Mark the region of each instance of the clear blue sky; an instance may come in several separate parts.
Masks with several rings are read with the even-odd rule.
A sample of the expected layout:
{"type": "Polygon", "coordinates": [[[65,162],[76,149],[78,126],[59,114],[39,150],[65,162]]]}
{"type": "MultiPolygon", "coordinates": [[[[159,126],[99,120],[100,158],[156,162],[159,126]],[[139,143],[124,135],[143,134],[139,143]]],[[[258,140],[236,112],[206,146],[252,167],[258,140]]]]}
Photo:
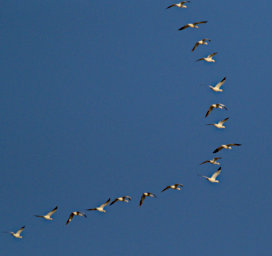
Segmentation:
{"type": "Polygon", "coordinates": [[[177,255],[242,256],[271,255],[271,221],[272,207],[271,200],[272,110],[271,92],[271,1],[192,1],[186,9],[165,9],[172,1],[121,0],[113,1],[80,0],[76,1],[1,1],[0,19],[1,49],[0,103],[1,165],[0,195],[1,203],[1,231],[14,231],[26,224],[22,240],[15,239],[7,234],[0,234],[0,255],[69,255],[124,256],[177,255]],[[218,167],[198,164],[213,157],[212,151],[221,143],[243,143],[240,148],[218,153],[222,158],[222,172],[219,184],[210,184],[196,174],[211,175],[218,167]],[[71,211],[95,207],[108,199],[130,194],[133,201],[129,204],[119,203],[107,208],[107,213],[88,212],[88,218],[76,218],[66,227],[65,223],[71,211]],[[33,214],[43,214],[57,205],[59,209],[51,222],[35,218],[33,214]],[[207,86],[220,81],[224,76],[228,77],[222,94],[215,94],[207,86]],[[198,30],[189,29],[182,31],[176,30],[187,23],[208,19],[208,24],[202,24],[198,30]],[[206,120],[204,116],[211,103],[224,103],[230,110],[215,110],[206,120]],[[184,183],[184,190],[160,193],[161,188],[174,183],[184,183]],[[205,124],[230,117],[223,132],[205,124]],[[158,199],[146,199],[142,207],[138,207],[141,193],[146,191],[158,194],[158,199]],[[216,64],[194,61],[217,50],[216,64]],[[196,41],[206,37],[213,41],[207,46],[201,46],[192,54],[191,49],[196,41]]]}

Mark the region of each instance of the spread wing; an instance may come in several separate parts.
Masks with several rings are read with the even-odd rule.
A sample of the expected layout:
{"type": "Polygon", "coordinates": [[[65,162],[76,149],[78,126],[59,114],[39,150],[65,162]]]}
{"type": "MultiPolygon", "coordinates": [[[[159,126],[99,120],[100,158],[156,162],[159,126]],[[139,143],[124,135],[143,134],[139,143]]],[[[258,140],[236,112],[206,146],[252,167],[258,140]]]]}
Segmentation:
{"type": "Polygon", "coordinates": [[[225,123],[229,118],[228,116],[227,118],[226,118],[218,123],[218,124],[222,124],[221,125],[225,123]]]}
{"type": "Polygon", "coordinates": [[[199,61],[204,60],[204,58],[199,58],[201,59],[196,60],[196,62],[199,61]]]}
{"type": "Polygon", "coordinates": [[[70,223],[74,216],[74,213],[71,213],[66,223],[66,225],[70,223]]]}
{"type": "Polygon", "coordinates": [[[25,226],[21,227],[16,233],[18,235],[22,234],[21,233],[25,228],[25,226]]]}
{"type": "Polygon", "coordinates": [[[143,194],[140,201],[139,206],[141,206],[146,196],[143,194]]]}
{"type": "Polygon", "coordinates": [[[55,213],[57,211],[58,207],[57,205],[54,209],[47,214],[50,218],[51,216],[51,215],[55,213]]]}
{"type": "Polygon", "coordinates": [[[105,203],[100,206],[101,207],[103,208],[109,204],[110,200],[110,197],[105,203]]]}
{"type": "Polygon", "coordinates": [[[211,54],[207,57],[212,57],[216,55],[218,53],[216,52],[215,52],[211,54]]]}
{"type": "Polygon", "coordinates": [[[192,50],[193,51],[199,46],[199,42],[196,42],[192,50]]]}
{"type": "Polygon", "coordinates": [[[205,116],[206,118],[208,116],[213,109],[214,108],[213,105],[211,105],[208,110],[205,116]]]}
{"type": "Polygon", "coordinates": [[[211,179],[216,179],[217,177],[221,172],[221,167],[219,167],[217,171],[211,176],[211,179]]]}
{"type": "Polygon", "coordinates": [[[224,77],[215,87],[219,89],[225,82],[226,81],[226,77],[224,77]]]}
{"type": "Polygon", "coordinates": [[[165,187],[161,192],[163,192],[169,189],[171,187],[169,186],[165,187]]]}
{"type": "Polygon", "coordinates": [[[211,162],[208,160],[205,161],[200,164],[200,165],[211,162]]]}
{"type": "Polygon", "coordinates": [[[110,205],[112,205],[118,201],[120,199],[117,198],[111,202],[110,205]]]}
{"type": "Polygon", "coordinates": [[[187,25],[184,26],[178,29],[179,31],[180,29],[180,31],[185,29],[189,27],[188,23],[187,25]]]}
{"type": "Polygon", "coordinates": [[[165,9],[168,9],[172,7],[176,6],[176,4],[173,4],[169,6],[165,9]]]}
{"type": "Polygon", "coordinates": [[[223,149],[223,147],[221,146],[219,147],[212,152],[215,153],[216,153],[223,149]]]}
{"type": "Polygon", "coordinates": [[[201,22],[197,22],[193,23],[194,25],[207,23],[209,21],[199,21],[201,22]]]}
{"type": "Polygon", "coordinates": [[[222,159],[222,157],[215,157],[214,160],[217,161],[218,159],[222,159]]]}
{"type": "Polygon", "coordinates": [[[227,146],[241,146],[241,144],[227,144],[227,146]]]}

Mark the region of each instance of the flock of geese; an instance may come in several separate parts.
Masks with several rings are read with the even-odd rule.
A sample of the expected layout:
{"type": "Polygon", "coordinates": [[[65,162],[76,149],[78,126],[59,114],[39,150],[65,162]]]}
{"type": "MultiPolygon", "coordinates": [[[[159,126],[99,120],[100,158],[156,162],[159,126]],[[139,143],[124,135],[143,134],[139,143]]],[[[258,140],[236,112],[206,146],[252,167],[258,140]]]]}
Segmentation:
{"type": "MultiPolygon", "coordinates": [[[[133,199],[129,196],[123,196],[115,199],[111,202],[110,198],[104,203],[99,206],[94,208],[86,209],[88,211],[96,211],[104,213],[106,212],[105,207],[110,206],[114,204],[119,201],[127,203],[133,199]]],[[[210,177],[198,174],[207,180],[211,183],[219,183],[219,180],[217,178],[221,172],[221,166],[210,177]]],[[[178,29],[179,31],[184,30],[188,28],[193,28],[198,29],[200,24],[205,24],[209,21],[201,21],[199,22],[189,23],[183,26],[178,29]]],[[[211,112],[215,109],[223,109],[228,110],[226,106],[220,103],[216,103],[211,105],[206,113],[205,118],[209,116],[211,112]]],[[[58,209],[58,205],[52,210],[44,215],[33,215],[38,218],[42,218],[49,221],[53,220],[52,216],[58,209]]],[[[66,222],[66,226],[70,223],[75,216],[88,217],[84,212],[77,211],[73,211],[69,216],[66,222]]],[[[212,152],[216,153],[224,149],[232,149],[233,146],[241,146],[241,144],[235,143],[228,144],[222,144],[212,152]]],[[[214,86],[209,85],[209,88],[215,92],[222,92],[223,90],[221,89],[222,85],[227,81],[225,76],[221,81],[214,86]]],[[[192,52],[194,52],[199,45],[208,45],[208,42],[212,42],[209,38],[204,38],[195,43],[192,52]]],[[[153,198],[157,197],[155,194],[148,192],[144,192],[141,196],[139,204],[139,208],[143,203],[147,196],[153,198]]],[[[176,184],[167,186],[160,191],[163,192],[170,189],[176,190],[180,190],[183,188],[183,184],[176,184]]],[[[216,61],[212,58],[218,53],[214,52],[206,57],[201,58],[196,61],[205,61],[209,63],[213,63],[216,61]]],[[[225,129],[224,123],[230,118],[228,117],[223,120],[216,123],[206,124],[211,125],[219,129],[225,129]]],[[[186,3],[190,3],[190,1],[183,1],[179,3],[172,4],[165,9],[168,9],[173,7],[182,8],[187,8],[186,3]]],[[[213,159],[204,161],[200,165],[208,163],[215,165],[221,165],[217,160],[222,159],[221,157],[214,157],[213,159]]],[[[16,233],[10,231],[5,233],[10,233],[13,237],[18,238],[22,238],[21,234],[25,228],[23,225],[16,233]]]]}

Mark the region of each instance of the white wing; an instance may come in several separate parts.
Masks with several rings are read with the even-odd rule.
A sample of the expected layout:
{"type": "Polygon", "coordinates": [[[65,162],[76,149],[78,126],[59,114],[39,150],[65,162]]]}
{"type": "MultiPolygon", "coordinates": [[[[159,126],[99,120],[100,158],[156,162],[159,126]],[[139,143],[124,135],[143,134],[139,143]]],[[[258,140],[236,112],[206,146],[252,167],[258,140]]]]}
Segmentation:
{"type": "Polygon", "coordinates": [[[58,207],[56,206],[53,210],[48,213],[47,216],[51,217],[51,215],[55,213],[57,211],[58,207]]]}
{"type": "Polygon", "coordinates": [[[226,77],[224,77],[215,87],[219,89],[225,82],[226,81],[226,77]]]}
{"type": "Polygon", "coordinates": [[[222,125],[230,118],[228,117],[218,123],[220,125],[222,125]]]}
{"type": "Polygon", "coordinates": [[[211,176],[212,177],[210,178],[215,180],[220,173],[221,173],[221,167],[211,176]]]}
{"type": "Polygon", "coordinates": [[[16,233],[16,235],[20,235],[23,230],[24,230],[25,226],[21,227],[16,233]]]}

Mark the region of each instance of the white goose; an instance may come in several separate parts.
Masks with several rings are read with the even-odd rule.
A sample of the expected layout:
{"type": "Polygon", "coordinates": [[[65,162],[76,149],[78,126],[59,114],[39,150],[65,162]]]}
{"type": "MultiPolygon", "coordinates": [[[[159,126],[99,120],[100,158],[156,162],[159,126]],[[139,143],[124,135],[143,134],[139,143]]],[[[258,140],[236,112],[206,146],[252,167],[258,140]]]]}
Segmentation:
{"type": "Polygon", "coordinates": [[[110,197],[106,202],[98,207],[95,208],[87,209],[89,211],[94,211],[95,210],[101,212],[107,212],[104,210],[104,206],[105,207],[109,204],[110,200],[110,197]]]}
{"type": "Polygon", "coordinates": [[[74,216],[81,216],[86,218],[87,217],[86,214],[78,211],[74,211],[76,212],[72,212],[69,217],[66,223],[67,226],[69,223],[70,223],[74,216]]]}
{"type": "Polygon", "coordinates": [[[200,27],[196,25],[201,24],[203,24],[209,22],[207,21],[203,21],[199,22],[191,23],[184,25],[186,26],[183,26],[177,30],[181,30],[180,31],[190,27],[191,28],[198,28],[200,27]]]}
{"type": "Polygon", "coordinates": [[[212,57],[216,55],[218,53],[216,52],[215,52],[211,54],[206,57],[201,58],[195,61],[199,61],[203,60],[207,62],[215,62],[215,61],[212,57]]]}
{"type": "Polygon", "coordinates": [[[131,197],[129,196],[125,196],[117,198],[110,203],[110,206],[117,202],[118,201],[120,201],[128,203],[130,200],[131,202],[131,197]]]}
{"type": "Polygon", "coordinates": [[[139,205],[140,206],[141,206],[143,202],[146,197],[156,197],[156,195],[149,192],[144,192],[141,197],[141,199],[139,205]]]}
{"type": "Polygon", "coordinates": [[[223,109],[228,110],[226,106],[220,103],[216,103],[218,104],[212,104],[209,108],[205,116],[205,119],[207,117],[214,108],[222,109],[225,108],[223,109]]]}
{"type": "Polygon", "coordinates": [[[166,9],[168,9],[175,6],[175,7],[182,8],[187,8],[187,5],[186,7],[185,3],[189,3],[191,1],[182,1],[182,2],[175,4],[173,4],[167,7],[166,9]]]}
{"type": "Polygon", "coordinates": [[[175,185],[170,185],[164,188],[161,192],[163,192],[169,189],[177,190],[181,190],[181,189],[183,186],[183,184],[173,184],[175,185]]]}
{"type": "Polygon", "coordinates": [[[193,51],[200,45],[208,45],[208,42],[212,42],[210,41],[212,40],[205,38],[201,40],[197,42],[196,42],[192,50],[193,51]]]}
{"type": "Polygon", "coordinates": [[[241,144],[233,143],[231,144],[223,144],[214,150],[213,153],[216,153],[222,150],[223,149],[232,149],[232,146],[241,146],[241,144]]]}
{"type": "Polygon", "coordinates": [[[208,125],[212,125],[216,127],[217,128],[222,129],[226,127],[223,125],[229,118],[228,116],[227,118],[224,119],[224,120],[217,122],[219,123],[207,124],[208,125]]]}
{"type": "Polygon", "coordinates": [[[16,233],[12,232],[3,232],[6,233],[10,233],[13,237],[17,238],[22,239],[21,232],[22,234],[22,232],[25,228],[25,226],[21,227],[16,233]]]}
{"type": "Polygon", "coordinates": [[[225,83],[226,79],[226,77],[224,77],[220,82],[215,85],[217,86],[212,87],[214,86],[209,85],[209,88],[214,91],[217,92],[222,92],[223,90],[219,88],[225,83]]]}
{"type": "Polygon", "coordinates": [[[217,168],[219,169],[210,177],[205,176],[201,176],[210,182],[213,183],[219,183],[219,180],[216,180],[216,179],[221,172],[221,167],[217,168]]]}
{"type": "Polygon", "coordinates": [[[43,218],[47,220],[54,220],[50,217],[57,211],[58,207],[56,206],[53,210],[49,212],[45,215],[34,215],[37,217],[43,218]]]}
{"type": "Polygon", "coordinates": [[[207,163],[210,163],[216,165],[220,165],[220,163],[216,161],[219,159],[223,159],[220,157],[216,157],[210,160],[207,160],[201,163],[200,165],[207,163]]]}

